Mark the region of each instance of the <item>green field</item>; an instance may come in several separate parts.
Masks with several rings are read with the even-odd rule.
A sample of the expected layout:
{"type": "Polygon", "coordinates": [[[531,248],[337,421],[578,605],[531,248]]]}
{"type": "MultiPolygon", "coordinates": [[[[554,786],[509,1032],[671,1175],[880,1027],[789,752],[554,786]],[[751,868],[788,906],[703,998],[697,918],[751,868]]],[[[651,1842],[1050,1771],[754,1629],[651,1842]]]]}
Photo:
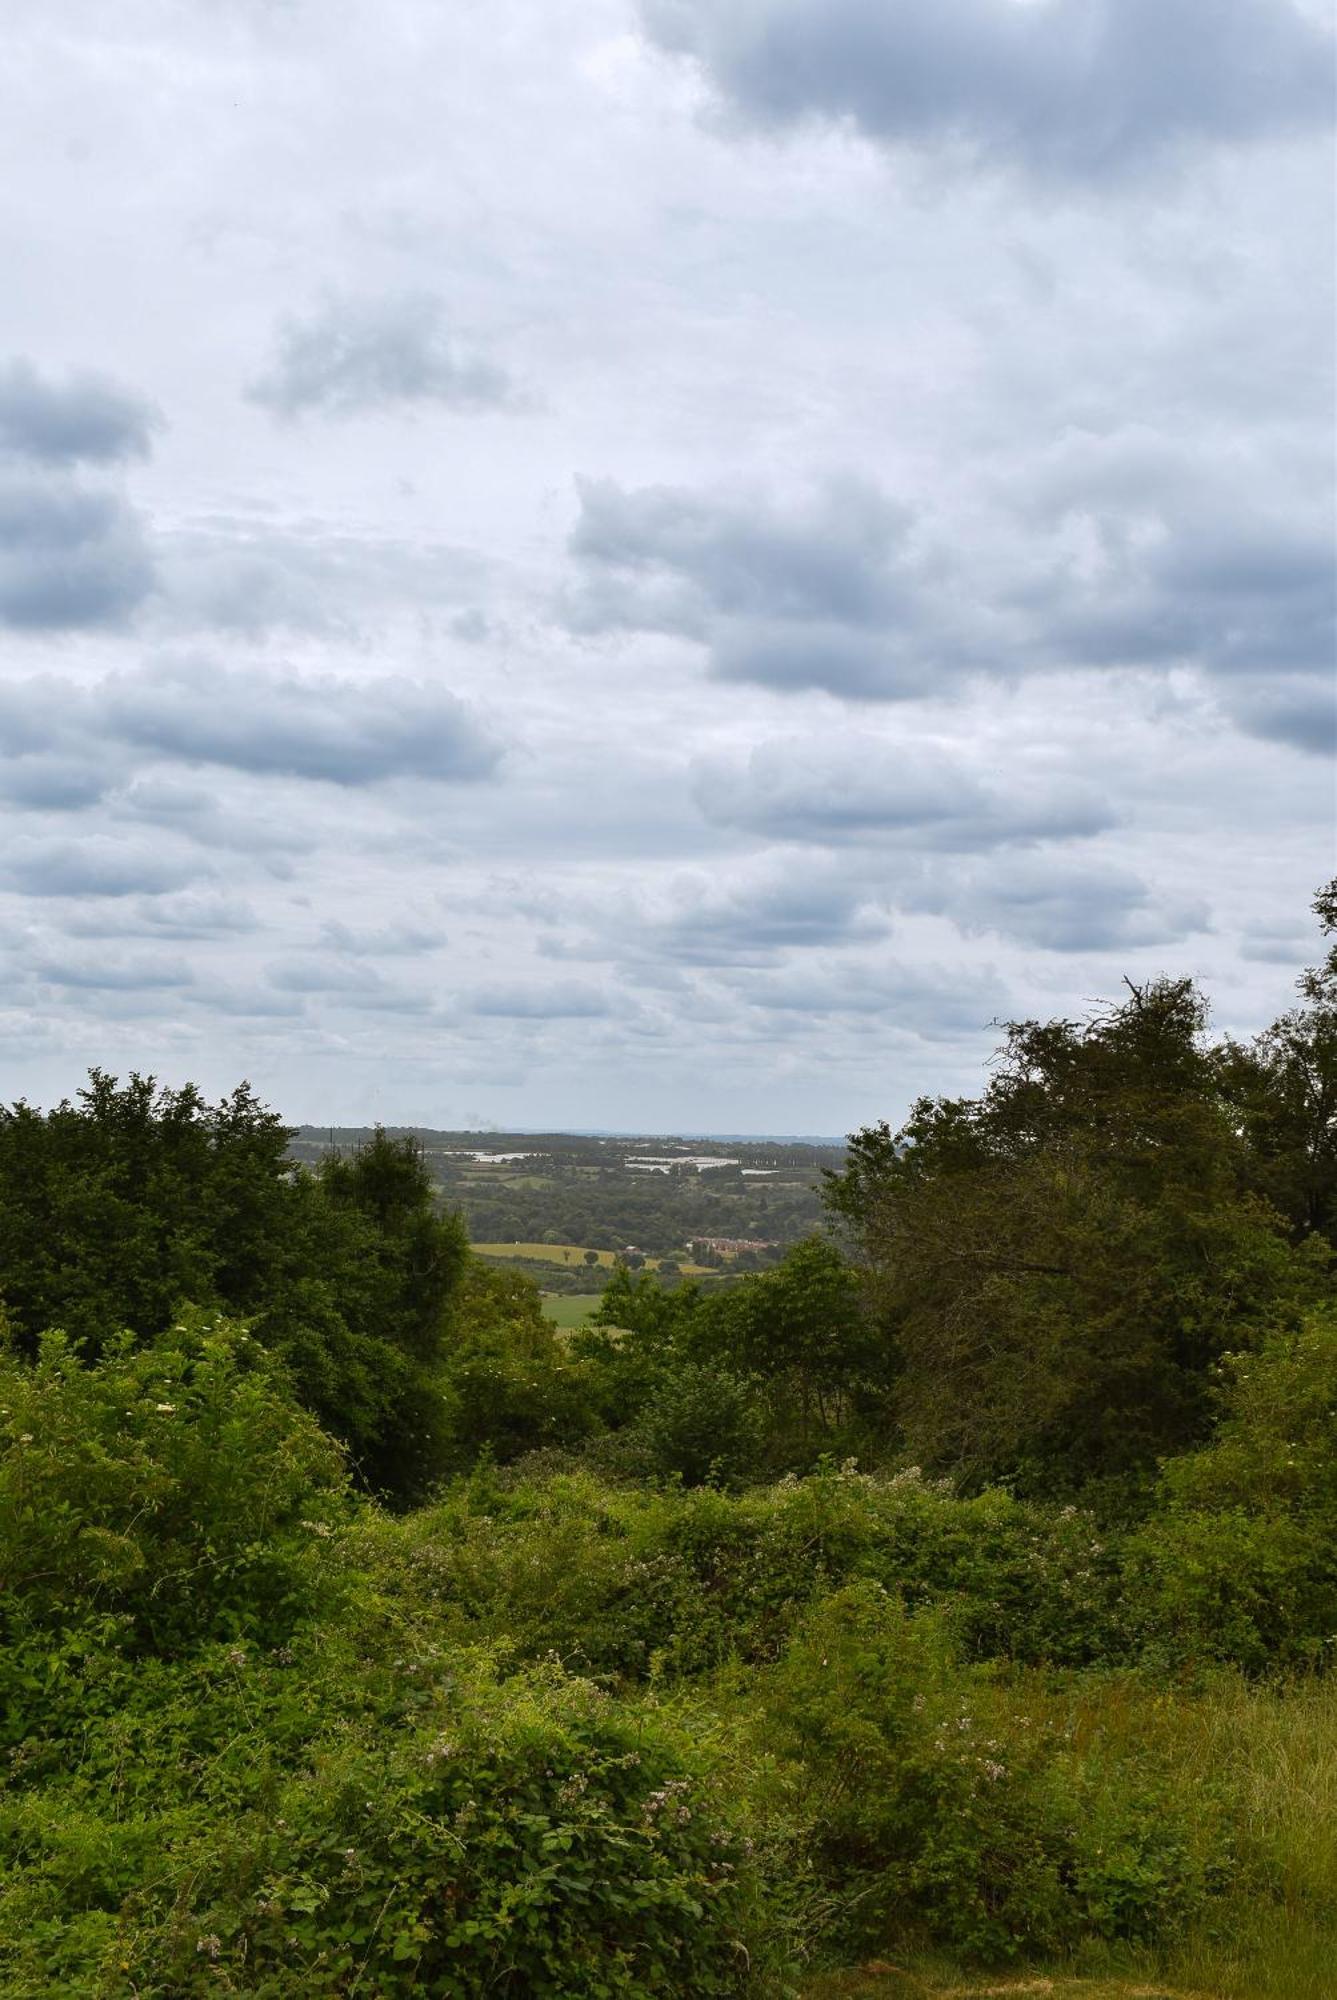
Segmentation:
{"type": "Polygon", "coordinates": [[[560,1329],[570,1331],[584,1325],[599,1301],[599,1294],[544,1294],[542,1302],[544,1315],[560,1329]]]}

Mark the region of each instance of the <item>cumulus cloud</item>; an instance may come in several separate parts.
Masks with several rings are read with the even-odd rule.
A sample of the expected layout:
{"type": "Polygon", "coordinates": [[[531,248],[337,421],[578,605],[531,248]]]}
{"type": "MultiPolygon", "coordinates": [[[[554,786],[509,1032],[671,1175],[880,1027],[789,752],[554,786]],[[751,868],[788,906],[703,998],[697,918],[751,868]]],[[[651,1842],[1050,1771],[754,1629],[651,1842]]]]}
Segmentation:
{"type": "Polygon", "coordinates": [[[86,808],[103,798],[114,779],[106,761],[92,754],[6,753],[0,748],[0,800],[41,811],[65,811],[86,808]]]}
{"type": "Polygon", "coordinates": [[[1135,425],[1104,430],[1069,429],[1023,472],[1014,491],[1015,524],[1039,533],[1045,550],[1013,589],[1010,602],[1037,630],[1051,658],[1096,665],[1197,663],[1216,674],[1239,675],[1329,671],[1333,656],[1337,579],[1332,556],[1330,469],[1306,478],[1273,439],[1236,438],[1190,445],[1135,425]]]}
{"type": "Polygon", "coordinates": [[[294,417],[314,411],[338,417],[429,402],[462,412],[505,408],[517,401],[513,385],[505,369],[458,343],[447,326],[444,303],[433,294],[418,292],[368,299],[333,293],[310,315],[281,323],[273,365],[249,386],[248,396],[281,416],[294,417]]]}
{"type": "MultiPolygon", "coordinates": [[[[260,776],[287,776],[357,787],[397,778],[476,781],[495,771],[502,750],[467,704],[435,683],[391,675],[372,680],[323,675],[305,677],[189,660],[116,673],[86,687],[57,676],[33,676],[0,690],[0,725],[11,724],[0,746],[11,758],[76,756],[93,744],[119,759],[149,757],[193,765],[216,766],[260,776]]],[[[171,817],[211,803],[201,793],[164,792],[161,787],[140,794],[139,806],[171,817]]]]}
{"type": "Polygon", "coordinates": [[[122,624],[153,588],[153,567],[141,519],[119,493],[88,490],[59,474],[13,470],[0,473],[0,623],[19,628],[54,630],[122,624]]]}
{"type": "Polygon", "coordinates": [[[418,1014],[431,1013],[435,1002],[430,994],[387,979],[369,964],[325,953],[295,953],[267,968],[267,984],[278,993],[315,998],[361,1011],[418,1014]]]}
{"type": "MultiPolygon", "coordinates": [[[[578,576],[563,605],[564,620],[576,633],[660,632],[702,647],[712,677],[793,692],[817,688],[854,700],[889,701],[955,693],[970,675],[1020,677],[1041,669],[1191,666],[1258,686],[1256,704],[1241,696],[1234,711],[1248,727],[1273,712],[1264,689],[1280,674],[1329,676],[1334,650],[1334,572],[1328,480],[1295,476],[1276,448],[1236,439],[1216,447],[1117,424],[1108,430],[1071,429],[967,493],[944,493],[939,518],[923,520],[864,480],[830,481],[804,506],[748,495],[583,482],[570,548],[578,576]],[[963,509],[968,528],[947,526],[953,506],[963,509]]],[[[1276,735],[1307,728],[1315,703],[1309,699],[1277,709],[1276,735]]]]}
{"type": "Polygon", "coordinates": [[[83,991],[136,993],[188,988],[194,984],[195,974],[183,958],[141,953],[127,957],[99,954],[38,956],[32,963],[32,974],[44,984],[83,991]]]}
{"type": "Polygon", "coordinates": [[[833,480],[804,506],[781,506],[755,495],[706,494],[661,487],[629,491],[607,480],[579,482],[580,516],[569,543],[582,579],[565,604],[566,620],[576,632],[654,631],[705,643],[712,673],[722,680],[758,682],[788,689],[820,687],[871,697],[913,696],[931,691],[955,645],[945,621],[932,636],[924,629],[931,601],[908,511],[863,479],[833,480]]]}
{"type": "Polygon", "coordinates": [[[1227,709],[1239,727],[1249,734],[1318,756],[1331,757],[1337,750],[1337,685],[1331,672],[1307,676],[1280,675],[1250,682],[1227,691],[1227,709]]]}
{"type": "Polygon", "coordinates": [[[982,777],[967,757],[942,745],[912,741],[896,744],[846,738],[824,742],[789,737],[759,745],[744,761],[714,760],[699,765],[693,790],[704,815],[716,824],[740,828],[765,838],[818,844],[905,843],[920,847],[966,851],[1041,840],[1086,838],[1115,826],[1120,815],[1092,784],[1018,767],[1009,771],[1007,783],[982,777]]]}
{"type": "Polygon", "coordinates": [[[142,519],[113,484],[85,485],[74,474],[79,465],[107,468],[148,454],[158,419],[151,405],[96,374],[76,374],[62,383],[46,380],[29,361],[17,359],[0,366],[0,623],[22,630],[53,631],[121,625],[142,603],[154,586],[154,568],[142,519]]]}
{"type": "Polygon", "coordinates": [[[665,906],[643,910],[634,918],[623,917],[616,938],[622,949],[649,962],[684,967],[770,966],[792,953],[852,943],[885,935],[889,923],[884,913],[873,906],[867,887],[842,877],[839,869],[821,867],[752,876],[722,883],[696,877],[681,879],[665,906]]]}
{"type": "Polygon", "coordinates": [[[1044,177],[1094,184],[1138,169],[1176,149],[1206,142],[1243,142],[1324,122],[1331,117],[1331,36],[1288,0],[966,0],[756,0],[745,6],[721,7],[708,0],[639,0],[648,36],[668,51],[695,58],[728,107],[750,124],[775,128],[814,118],[848,122],[877,143],[945,147],[971,159],[1007,163],[1044,177]]]}
{"type": "Polygon", "coordinates": [[[244,898],[220,892],[191,890],[141,897],[127,903],[96,904],[67,916],[63,928],[67,936],[85,939],[167,939],[178,941],[234,940],[257,931],[261,924],[254,907],[244,898]]]}
{"type": "Polygon", "coordinates": [[[1009,991],[992,967],[976,965],[966,968],[900,961],[893,952],[872,960],[865,957],[798,966],[751,976],[736,985],[740,997],[749,1005],[777,1015],[876,1017],[887,1026],[932,1040],[979,1032],[1009,1011],[1009,991]]]}
{"type": "Polygon", "coordinates": [[[137,748],[188,762],[220,765],[259,774],[280,774],[355,786],[395,777],[465,780],[483,778],[496,768],[501,753],[464,702],[438,686],[397,676],[360,681],[330,676],[299,678],[184,663],[151,672],[110,677],[100,701],[109,732],[137,748]]]}
{"type": "Polygon", "coordinates": [[[22,835],[6,842],[0,865],[0,884],[28,897],[115,897],[161,893],[182,888],[208,871],[197,858],[164,850],[161,846],[99,834],[76,840],[22,835]]]}
{"type": "Polygon", "coordinates": [[[1204,899],[1163,893],[1133,869],[1103,861],[1075,859],[1060,848],[1040,853],[928,867],[904,895],[905,907],[946,915],[967,932],[994,933],[1033,948],[1060,953],[1096,952],[1179,944],[1190,934],[1209,928],[1210,916],[1204,899]]]}
{"type": "Polygon", "coordinates": [[[330,920],[321,925],[321,943],[330,949],[350,958],[417,957],[440,948],[447,942],[445,933],[437,926],[406,919],[387,924],[360,927],[350,926],[338,920],[330,920]]]}
{"type": "Polygon", "coordinates": [[[77,373],[60,383],[48,381],[24,358],[0,365],[0,450],[49,465],[66,466],[81,462],[105,465],[148,456],[161,419],[151,403],[93,372],[77,373]]]}

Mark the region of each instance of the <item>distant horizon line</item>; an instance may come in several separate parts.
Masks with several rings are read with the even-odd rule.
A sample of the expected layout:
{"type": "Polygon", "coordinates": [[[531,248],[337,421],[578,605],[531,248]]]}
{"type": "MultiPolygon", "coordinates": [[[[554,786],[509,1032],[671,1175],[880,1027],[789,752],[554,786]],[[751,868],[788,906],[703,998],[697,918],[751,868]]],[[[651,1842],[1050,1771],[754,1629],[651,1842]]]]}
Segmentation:
{"type": "Polygon", "coordinates": [[[706,1141],[718,1144],[803,1144],[823,1146],[845,1146],[848,1142],[847,1134],[710,1132],[679,1129],[672,1132],[622,1128],[496,1127],[433,1127],[422,1123],[374,1121],[351,1124],[307,1120],[296,1125],[297,1133],[354,1132],[382,1129],[390,1132],[436,1133],[446,1136],[475,1139],[546,1138],[576,1138],[668,1141],[706,1141]]]}

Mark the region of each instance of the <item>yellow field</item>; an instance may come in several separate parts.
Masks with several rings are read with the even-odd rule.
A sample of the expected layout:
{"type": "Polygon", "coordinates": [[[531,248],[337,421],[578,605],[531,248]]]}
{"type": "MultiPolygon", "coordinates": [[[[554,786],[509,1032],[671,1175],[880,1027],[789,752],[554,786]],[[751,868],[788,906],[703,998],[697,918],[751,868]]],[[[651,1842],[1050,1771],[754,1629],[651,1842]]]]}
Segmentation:
{"type": "MultiPolygon", "coordinates": [[[[479,1255],[530,1261],[569,1270],[609,1268],[617,1261],[617,1253],[605,1250],[596,1251],[597,1265],[586,1266],[586,1250],[584,1246],[538,1243],[501,1243],[476,1243],[471,1246],[479,1255]]],[[[686,1276],[706,1275],[706,1267],[683,1262],[679,1267],[686,1276]]],[[[657,1257],[646,1257],[646,1268],[657,1269],[660,1261],[657,1257]]]]}

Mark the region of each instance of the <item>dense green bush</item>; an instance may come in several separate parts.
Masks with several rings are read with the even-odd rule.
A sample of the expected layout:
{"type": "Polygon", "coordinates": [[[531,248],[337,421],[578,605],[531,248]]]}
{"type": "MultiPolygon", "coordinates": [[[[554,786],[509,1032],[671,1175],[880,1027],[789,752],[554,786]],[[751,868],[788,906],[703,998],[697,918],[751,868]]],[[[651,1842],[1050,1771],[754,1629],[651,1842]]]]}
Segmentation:
{"type": "Polygon", "coordinates": [[[1298,1332],[1277,1334],[1257,1352],[1231,1356],[1223,1370],[1222,1416],[1214,1438],[1203,1450],[1166,1463],[1160,1504],[1129,1549],[1129,1587],[1144,1619],[1152,1653],[1235,1662],[1249,1670],[1330,1665],[1337,1642],[1337,1314],[1314,1314],[1298,1332]]]}
{"type": "Polygon", "coordinates": [[[658,1995],[735,1993],[746,1981],[751,1871],[739,1829],[702,1756],[666,1716],[624,1705],[550,1661],[500,1675],[485,1650],[428,1635],[432,1606],[421,1576],[389,1554],[408,1531],[351,1496],[339,1452],[292,1400],[280,1364],[242,1329],[198,1315],[146,1349],[110,1340],[92,1366],[53,1336],[35,1367],[10,1353],[0,1369],[1,1748],[8,1752],[0,1829],[0,1983],[6,1993],[185,1995],[230,1989],[279,1996],[354,1991],[369,1970],[377,1993],[658,1995]]]}
{"type": "Polygon", "coordinates": [[[832,1593],[813,1606],[779,1664],[766,1675],[763,1696],[767,1741],[795,1758],[794,1789],[819,1864],[841,1906],[848,1946],[867,1947],[908,1931],[988,1959],[1053,1948],[1085,1936],[1125,1939],[1165,1938],[1197,1914],[1220,1872],[1213,1869],[1204,1802],[1173,1801],[1167,1771],[1145,1756],[1120,1772],[1072,1746],[1071,1733],[958,1667],[944,1623],[928,1612],[913,1617],[880,1586],[866,1582],[832,1593]]]}
{"type": "Polygon", "coordinates": [[[0,1295],[18,1343],[31,1354],[43,1332],[59,1326],[89,1354],[125,1329],[147,1341],[169,1329],[191,1303],[246,1317],[256,1338],[283,1356],[300,1398],[348,1448],[355,1477],[370,1489],[404,1503],[422,1495],[445,1469],[443,1419],[435,1376],[443,1350],[449,1309],[469,1256],[459,1219],[438,1213],[417,1142],[379,1132],[349,1156],[331,1156],[311,1175],[287,1159],[289,1131],[244,1085],[212,1107],[191,1084],[174,1091],[136,1074],[123,1083],[95,1069],[86,1088],[44,1115],[24,1103],[0,1108],[0,1295]]]}
{"type": "Polygon", "coordinates": [[[347,1478],[340,1450],[294,1402],[281,1365],[241,1326],[196,1312],[145,1349],[125,1337],[107,1342],[99,1365],[85,1365],[62,1335],[47,1335],[35,1364],[0,1350],[0,1571],[7,1587],[0,1599],[0,1681],[11,1671],[18,1631],[48,1636],[81,1620],[111,1621],[133,1650],[163,1653],[212,1637],[278,1643],[324,1603],[332,1578],[328,1565],[313,1561],[313,1540],[329,1536],[348,1509],[347,1478]]]}

